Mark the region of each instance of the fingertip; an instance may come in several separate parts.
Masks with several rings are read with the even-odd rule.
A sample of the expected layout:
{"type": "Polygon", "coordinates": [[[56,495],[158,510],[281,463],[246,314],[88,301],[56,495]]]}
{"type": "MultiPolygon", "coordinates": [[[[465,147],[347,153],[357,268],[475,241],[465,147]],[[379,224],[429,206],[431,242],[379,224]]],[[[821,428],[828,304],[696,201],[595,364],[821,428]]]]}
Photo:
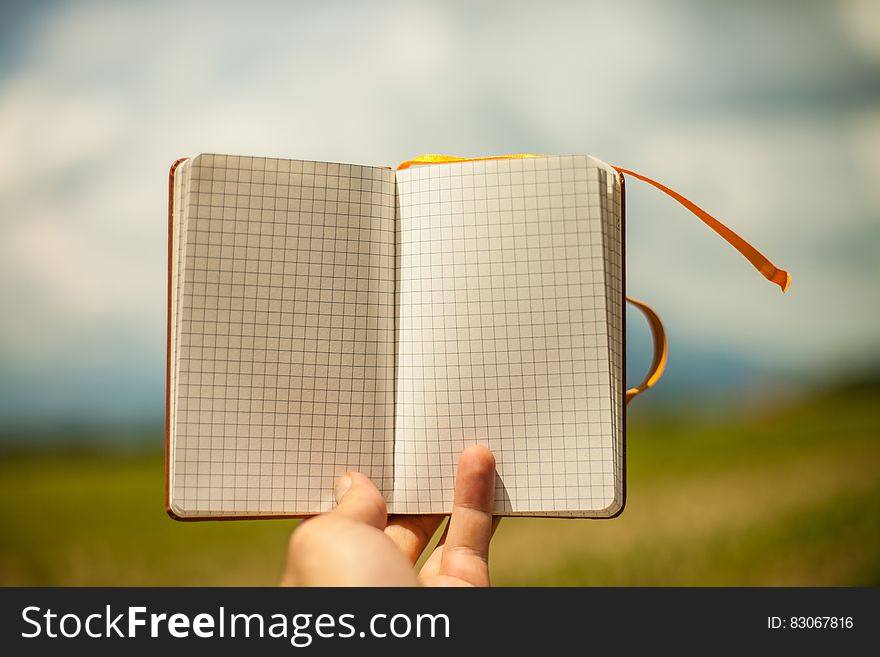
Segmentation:
{"type": "Polygon", "coordinates": [[[387,510],[384,498],[373,482],[365,474],[355,471],[350,471],[338,478],[334,486],[334,496],[337,502],[337,506],[333,513],[340,517],[349,517],[383,529],[387,520],[387,510]]]}
{"type": "Polygon", "coordinates": [[[345,474],[352,482],[352,487],[359,487],[357,488],[365,487],[374,491],[379,495],[379,490],[371,479],[366,475],[358,471],[351,471],[345,474]]]}
{"type": "Polygon", "coordinates": [[[335,479],[333,490],[334,498],[337,504],[342,500],[346,493],[350,490],[352,483],[351,473],[346,473],[335,479]]]}
{"type": "Polygon", "coordinates": [[[494,476],[496,465],[496,461],[493,453],[485,445],[479,444],[474,444],[464,449],[459,458],[459,472],[465,472],[471,476],[486,476],[490,475],[494,476]]]}
{"type": "Polygon", "coordinates": [[[478,509],[484,509],[490,513],[493,505],[496,475],[496,460],[491,451],[485,445],[473,445],[463,450],[459,458],[458,467],[456,475],[455,498],[456,504],[463,504],[478,509]]]}
{"type": "Polygon", "coordinates": [[[334,494],[338,494],[339,498],[343,497],[346,493],[354,487],[359,488],[365,487],[378,490],[370,478],[366,475],[356,470],[346,472],[338,477],[334,482],[334,494]]]}

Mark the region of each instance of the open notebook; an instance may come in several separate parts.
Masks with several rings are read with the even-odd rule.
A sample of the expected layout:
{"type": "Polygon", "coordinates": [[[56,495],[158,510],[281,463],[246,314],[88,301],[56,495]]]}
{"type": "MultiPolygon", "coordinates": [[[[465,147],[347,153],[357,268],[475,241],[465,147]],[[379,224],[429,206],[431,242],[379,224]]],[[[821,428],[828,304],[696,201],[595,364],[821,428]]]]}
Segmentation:
{"type": "Polygon", "coordinates": [[[624,505],[624,261],[622,177],[611,167],[587,155],[450,163],[399,170],[344,164],[203,154],[173,167],[169,211],[169,297],[167,506],[175,518],[202,518],[309,515],[333,508],[332,480],[350,469],[370,476],[386,497],[390,513],[449,513],[457,456],[466,444],[487,444],[497,457],[496,514],[611,518],[624,505]]]}

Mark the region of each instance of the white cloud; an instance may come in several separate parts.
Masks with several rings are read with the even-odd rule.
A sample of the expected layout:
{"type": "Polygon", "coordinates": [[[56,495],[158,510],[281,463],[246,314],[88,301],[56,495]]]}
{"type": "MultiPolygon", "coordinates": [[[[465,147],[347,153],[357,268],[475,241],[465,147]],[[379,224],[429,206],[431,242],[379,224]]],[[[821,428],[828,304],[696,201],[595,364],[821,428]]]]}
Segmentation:
{"type": "Polygon", "coordinates": [[[849,170],[858,177],[852,181],[853,186],[867,194],[871,204],[876,209],[874,220],[880,220],[880,185],[880,107],[874,107],[869,110],[857,114],[851,126],[851,147],[853,155],[852,166],[849,170]]]}
{"type": "MultiPolygon", "coordinates": [[[[23,370],[73,353],[112,324],[125,348],[154,354],[158,371],[163,347],[166,169],[174,157],[203,150],[390,164],[427,150],[478,154],[510,151],[587,152],[660,178],[706,206],[794,274],[791,296],[782,298],[714,235],[656,192],[630,183],[630,283],[633,291],[658,304],[678,337],[802,368],[822,355],[873,343],[880,327],[878,312],[860,300],[875,293],[877,269],[852,269],[825,255],[825,245],[861,235],[878,214],[880,108],[871,99],[820,111],[794,104],[781,111],[749,106],[750,95],[785,90],[787,85],[828,82],[826,73],[848,65],[837,50],[822,51],[822,73],[797,67],[798,50],[811,44],[781,29],[777,43],[760,10],[744,8],[717,35],[706,33],[699,3],[671,13],[647,3],[503,5],[385,3],[281,4],[256,8],[241,4],[83,3],[54,7],[37,26],[16,66],[0,80],[0,201],[3,205],[0,286],[10,312],[0,318],[0,345],[5,361],[23,370]],[[770,56],[781,42],[788,49],[776,64],[770,56]]],[[[821,36],[836,25],[799,13],[800,34],[821,36]]],[[[860,44],[859,27],[845,33],[860,44]]]]}
{"type": "Polygon", "coordinates": [[[114,101],[74,91],[60,94],[42,81],[23,75],[4,84],[0,94],[0,141],[3,145],[3,156],[0,160],[0,198],[28,192],[37,192],[36,185],[52,184],[66,176],[79,173],[84,166],[95,163],[120,141],[126,127],[125,107],[121,107],[114,101]]]}
{"type": "Polygon", "coordinates": [[[850,36],[853,44],[857,48],[865,55],[876,62],[880,62],[880,5],[874,0],[846,0],[837,4],[842,24],[850,36]]]}

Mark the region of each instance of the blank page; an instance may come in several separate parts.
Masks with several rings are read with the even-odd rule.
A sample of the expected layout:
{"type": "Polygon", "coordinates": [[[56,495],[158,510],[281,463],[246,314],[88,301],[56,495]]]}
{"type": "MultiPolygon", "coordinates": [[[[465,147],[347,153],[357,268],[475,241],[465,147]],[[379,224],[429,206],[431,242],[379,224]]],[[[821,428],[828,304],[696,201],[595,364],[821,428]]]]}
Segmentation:
{"type": "Polygon", "coordinates": [[[510,514],[609,516],[622,507],[622,382],[611,379],[621,374],[622,298],[609,307],[611,295],[623,296],[621,245],[606,242],[620,239],[620,206],[606,198],[620,185],[612,168],[586,156],[573,156],[458,163],[416,167],[398,172],[399,218],[399,308],[393,510],[406,513],[444,513],[451,508],[457,455],[468,443],[487,443],[497,458],[496,512],[510,514]],[[608,340],[618,340],[613,354],[608,340]]]}
{"type": "Polygon", "coordinates": [[[392,170],[348,165],[202,154],[178,168],[175,178],[175,225],[172,245],[171,356],[170,504],[173,512],[182,517],[304,514],[329,510],[332,506],[333,478],[353,468],[365,473],[389,496],[392,488],[395,282],[395,178],[392,170]]]}

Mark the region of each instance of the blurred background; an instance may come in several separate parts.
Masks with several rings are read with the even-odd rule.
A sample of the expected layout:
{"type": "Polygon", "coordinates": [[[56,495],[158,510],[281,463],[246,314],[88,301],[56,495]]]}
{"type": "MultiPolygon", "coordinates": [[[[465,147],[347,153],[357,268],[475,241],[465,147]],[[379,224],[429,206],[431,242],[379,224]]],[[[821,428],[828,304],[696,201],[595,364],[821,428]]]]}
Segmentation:
{"type": "MultiPolygon", "coordinates": [[[[167,170],[175,157],[213,152],[390,165],[418,154],[586,153],[659,179],[699,203],[793,274],[791,290],[784,296],[695,218],[652,187],[628,181],[628,290],[657,307],[669,331],[670,357],[664,381],[629,408],[627,510],[613,521],[504,520],[493,544],[492,565],[495,584],[616,585],[880,585],[880,82],[880,3],[860,2],[694,2],[508,2],[2,3],[0,26],[0,584],[77,585],[275,584],[293,522],[175,523],[163,513],[163,470],[167,170]]],[[[629,384],[637,383],[650,358],[648,332],[638,315],[629,315],[629,384]]]]}

